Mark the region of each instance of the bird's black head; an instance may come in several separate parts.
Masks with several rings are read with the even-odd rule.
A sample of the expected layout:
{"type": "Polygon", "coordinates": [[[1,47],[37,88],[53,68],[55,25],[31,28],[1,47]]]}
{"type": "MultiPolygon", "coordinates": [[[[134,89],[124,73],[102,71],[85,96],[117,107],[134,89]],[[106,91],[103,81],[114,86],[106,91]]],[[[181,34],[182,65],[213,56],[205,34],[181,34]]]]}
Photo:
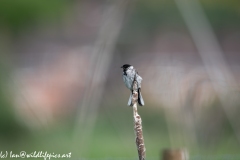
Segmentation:
{"type": "Polygon", "coordinates": [[[120,67],[124,69],[122,70],[125,70],[131,66],[132,65],[126,64],[125,64],[122,66],[120,67]]]}

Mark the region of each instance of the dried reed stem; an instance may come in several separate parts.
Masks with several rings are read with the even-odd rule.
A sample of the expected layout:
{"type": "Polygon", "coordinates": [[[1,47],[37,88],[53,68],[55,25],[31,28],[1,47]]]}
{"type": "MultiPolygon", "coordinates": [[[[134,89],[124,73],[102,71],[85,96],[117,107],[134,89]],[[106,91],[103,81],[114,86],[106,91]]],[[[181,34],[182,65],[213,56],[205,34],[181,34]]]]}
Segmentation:
{"type": "Polygon", "coordinates": [[[133,112],[134,124],[134,128],[136,139],[136,144],[138,152],[139,160],[145,160],[146,153],[145,155],[145,153],[146,149],[144,143],[143,133],[142,128],[142,121],[140,116],[137,111],[138,95],[137,83],[136,79],[133,83],[133,91],[132,96],[133,112]]]}

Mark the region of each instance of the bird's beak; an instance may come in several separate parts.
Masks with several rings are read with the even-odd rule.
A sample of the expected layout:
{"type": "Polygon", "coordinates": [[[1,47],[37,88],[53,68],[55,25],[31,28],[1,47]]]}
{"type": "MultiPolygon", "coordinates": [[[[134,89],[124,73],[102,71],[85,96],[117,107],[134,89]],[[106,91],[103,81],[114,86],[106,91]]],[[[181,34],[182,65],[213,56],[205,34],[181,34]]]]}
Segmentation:
{"type": "Polygon", "coordinates": [[[123,68],[123,66],[120,67],[123,68]]]}

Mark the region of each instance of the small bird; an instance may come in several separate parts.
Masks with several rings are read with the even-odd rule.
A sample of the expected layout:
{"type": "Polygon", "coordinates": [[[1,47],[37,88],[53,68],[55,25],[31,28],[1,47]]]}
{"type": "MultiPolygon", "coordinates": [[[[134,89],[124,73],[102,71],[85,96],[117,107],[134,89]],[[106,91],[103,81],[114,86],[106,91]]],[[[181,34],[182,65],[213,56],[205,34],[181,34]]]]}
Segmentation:
{"type": "Polygon", "coordinates": [[[130,97],[128,102],[128,106],[132,106],[132,97],[133,87],[132,89],[133,85],[134,77],[136,76],[137,85],[138,89],[138,102],[140,106],[143,106],[144,105],[144,101],[141,94],[141,85],[142,77],[139,76],[137,71],[135,70],[133,66],[128,64],[124,64],[121,68],[123,68],[123,80],[127,88],[130,89],[131,92],[130,97]]]}

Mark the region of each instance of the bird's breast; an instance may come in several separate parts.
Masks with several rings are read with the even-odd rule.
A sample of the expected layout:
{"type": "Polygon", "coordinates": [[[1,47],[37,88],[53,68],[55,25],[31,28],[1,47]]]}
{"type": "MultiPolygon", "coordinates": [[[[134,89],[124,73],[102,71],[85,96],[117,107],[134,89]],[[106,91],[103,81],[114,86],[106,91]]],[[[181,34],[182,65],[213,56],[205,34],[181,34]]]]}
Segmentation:
{"type": "Polygon", "coordinates": [[[123,75],[123,80],[127,88],[130,89],[132,88],[132,80],[128,77],[125,75],[123,75]]]}

